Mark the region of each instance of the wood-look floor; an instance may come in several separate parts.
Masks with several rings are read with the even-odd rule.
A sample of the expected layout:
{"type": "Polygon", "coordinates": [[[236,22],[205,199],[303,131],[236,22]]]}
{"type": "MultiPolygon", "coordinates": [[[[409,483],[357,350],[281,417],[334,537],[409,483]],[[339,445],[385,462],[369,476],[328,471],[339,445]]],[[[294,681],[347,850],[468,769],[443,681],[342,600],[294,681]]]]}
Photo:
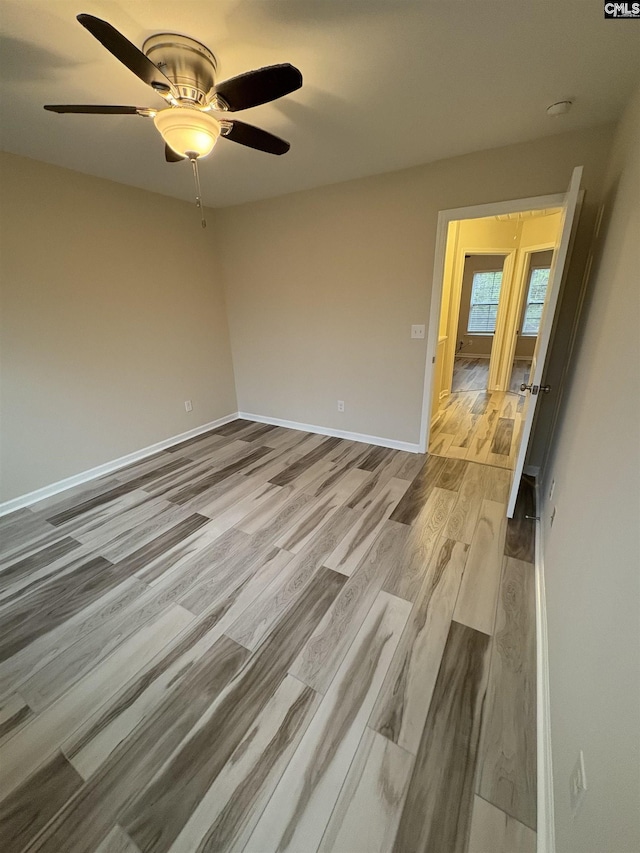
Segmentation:
{"type": "Polygon", "coordinates": [[[439,416],[431,431],[428,450],[431,454],[501,467],[512,471],[515,466],[522,432],[525,397],[511,392],[461,391],[450,395],[441,401],[439,416]]]}
{"type": "MultiPolygon", "coordinates": [[[[463,391],[484,391],[488,388],[489,366],[489,358],[477,358],[457,355],[455,359],[451,388],[452,393],[463,391]]],[[[508,390],[515,393],[519,393],[521,384],[528,381],[531,367],[531,360],[518,360],[513,363],[508,390]]]]}
{"type": "Polygon", "coordinates": [[[425,457],[238,420],[130,467],[0,520],[0,846],[3,851],[50,851],[54,853],[241,853],[384,853],[534,853],[536,820],[533,535],[526,489],[513,522],[504,518],[510,473],[504,468],[433,455],[425,457]]]}

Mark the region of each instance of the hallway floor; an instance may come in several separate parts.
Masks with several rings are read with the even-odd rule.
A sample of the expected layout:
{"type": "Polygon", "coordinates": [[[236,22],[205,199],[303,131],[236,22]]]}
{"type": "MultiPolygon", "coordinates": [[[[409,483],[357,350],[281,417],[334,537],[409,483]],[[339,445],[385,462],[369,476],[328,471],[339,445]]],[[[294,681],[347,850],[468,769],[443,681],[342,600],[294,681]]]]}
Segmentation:
{"type": "MultiPolygon", "coordinates": [[[[510,474],[505,468],[434,455],[423,456],[237,420],[103,478],[0,519],[0,816],[4,853],[24,850],[57,853],[220,853],[224,851],[322,853],[534,853],[536,844],[535,607],[531,492],[524,486],[514,520],[504,518],[510,474]]],[[[514,400],[482,402],[475,393],[478,417],[515,421],[514,400]]]]}
{"type": "MultiPolygon", "coordinates": [[[[454,369],[452,381],[452,393],[463,391],[483,391],[487,389],[489,372],[489,358],[474,358],[462,356],[456,356],[454,363],[454,369]]],[[[509,384],[509,392],[520,393],[520,385],[524,382],[528,382],[531,365],[531,360],[518,360],[514,362],[509,384]]]]}
{"type": "Polygon", "coordinates": [[[431,432],[429,444],[429,453],[449,458],[462,459],[513,470],[517,456],[522,428],[522,410],[525,400],[523,395],[506,392],[467,391],[454,393],[442,400],[439,420],[431,432]]]}

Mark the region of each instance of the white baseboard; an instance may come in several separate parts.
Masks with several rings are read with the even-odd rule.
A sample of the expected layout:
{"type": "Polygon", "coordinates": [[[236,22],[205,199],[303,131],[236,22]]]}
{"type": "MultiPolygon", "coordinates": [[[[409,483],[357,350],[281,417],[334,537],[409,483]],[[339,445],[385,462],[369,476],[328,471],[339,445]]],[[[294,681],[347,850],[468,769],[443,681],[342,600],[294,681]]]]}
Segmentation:
{"type": "Polygon", "coordinates": [[[237,417],[262,423],[297,430],[370,444],[413,453],[421,453],[419,444],[400,441],[369,435],[333,429],[315,425],[302,423],[259,415],[253,413],[239,412],[237,417]]]}
{"type": "Polygon", "coordinates": [[[537,706],[537,853],[555,853],[555,834],[551,730],[547,623],[544,572],[544,548],[542,520],[545,516],[545,505],[541,499],[539,478],[536,482],[536,508],[538,517],[535,528],[535,576],[536,598],[536,684],[537,706]]]}
{"type": "Polygon", "coordinates": [[[31,505],[39,501],[76,486],[117,470],[127,465],[143,459],[171,446],[194,437],[225,424],[238,418],[237,412],[226,416],[183,433],[161,441],[149,446],[121,457],[51,484],[16,498],[0,503],[0,517],[7,514],[31,505]]]}
{"type": "Polygon", "coordinates": [[[152,455],[171,446],[194,437],[240,418],[277,426],[356,441],[416,453],[420,452],[419,445],[400,441],[306,424],[241,412],[236,412],[183,433],[161,441],[117,459],[108,462],[7,501],[0,503],[0,517],[71,488],[85,483],[152,455]]]}

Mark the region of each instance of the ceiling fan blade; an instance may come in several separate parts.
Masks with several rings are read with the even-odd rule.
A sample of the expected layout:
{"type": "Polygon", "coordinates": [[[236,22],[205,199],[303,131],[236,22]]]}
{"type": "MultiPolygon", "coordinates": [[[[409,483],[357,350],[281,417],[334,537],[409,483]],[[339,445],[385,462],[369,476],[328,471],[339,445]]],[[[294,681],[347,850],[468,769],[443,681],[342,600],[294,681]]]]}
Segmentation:
{"type": "Polygon", "coordinates": [[[171,82],[145,54],[110,24],[103,20],[88,14],[79,14],[76,19],[111,53],[137,76],[153,88],[158,94],[165,96],[170,93],[177,97],[177,92],[171,82]]]}
{"type": "Polygon", "coordinates": [[[58,113],[97,114],[139,114],[139,111],[145,111],[149,108],[130,106],[104,105],[45,105],[44,109],[58,113]]]}
{"type": "Polygon", "coordinates": [[[232,141],[254,149],[260,150],[272,154],[281,155],[290,150],[290,144],[286,141],[268,132],[254,126],[235,120],[232,122],[222,122],[225,127],[223,131],[223,137],[232,141]],[[225,130],[228,126],[230,130],[225,130]]]}
{"type": "Polygon", "coordinates": [[[275,100],[300,88],[302,84],[302,75],[300,71],[289,63],[269,66],[242,74],[222,82],[215,87],[215,93],[224,103],[219,103],[222,108],[226,107],[229,111],[244,110],[268,102],[275,100]]]}
{"type": "Polygon", "coordinates": [[[184,160],[185,158],[175,152],[169,145],[165,144],[165,160],[170,163],[177,162],[184,160]]]}

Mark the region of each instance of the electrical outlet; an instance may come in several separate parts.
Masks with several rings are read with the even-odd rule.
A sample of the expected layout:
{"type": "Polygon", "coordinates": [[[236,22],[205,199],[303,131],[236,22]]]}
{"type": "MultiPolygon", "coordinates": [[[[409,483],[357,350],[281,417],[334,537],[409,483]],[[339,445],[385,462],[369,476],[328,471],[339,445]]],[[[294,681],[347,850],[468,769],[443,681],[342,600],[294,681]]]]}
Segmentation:
{"type": "Polygon", "coordinates": [[[553,495],[555,490],[555,484],[556,486],[555,479],[554,478],[551,483],[549,491],[549,500],[553,499],[553,495]]]}
{"type": "Polygon", "coordinates": [[[583,751],[580,750],[579,755],[569,780],[570,796],[570,804],[574,817],[581,807],[587,791],[587,780],[586,776],[583,751]]]}
{"type": "Polygon", "coordinates": [[[411,325],[411,339],[425,339],[425,325],[424,324],[420,325],[411,325]]]}
{"type": "Polygon", "coordinates": [[[344,401],[338,399],[337,404],[337,408],[338,412],[344,412],[345,410],[345,405],[344,401]]]}
{"type": "Polygon", "coordinates": [[[554,505],[550,518],[550,526],[551,528],[554,524],[556,516],[556,508],[554,505]]]}
{"type": "Polygon", "coordinates": [[[185,411],[187,412],[191,412],[193,408],[191,399],[184,402],[185,407],[185,411]]]}

